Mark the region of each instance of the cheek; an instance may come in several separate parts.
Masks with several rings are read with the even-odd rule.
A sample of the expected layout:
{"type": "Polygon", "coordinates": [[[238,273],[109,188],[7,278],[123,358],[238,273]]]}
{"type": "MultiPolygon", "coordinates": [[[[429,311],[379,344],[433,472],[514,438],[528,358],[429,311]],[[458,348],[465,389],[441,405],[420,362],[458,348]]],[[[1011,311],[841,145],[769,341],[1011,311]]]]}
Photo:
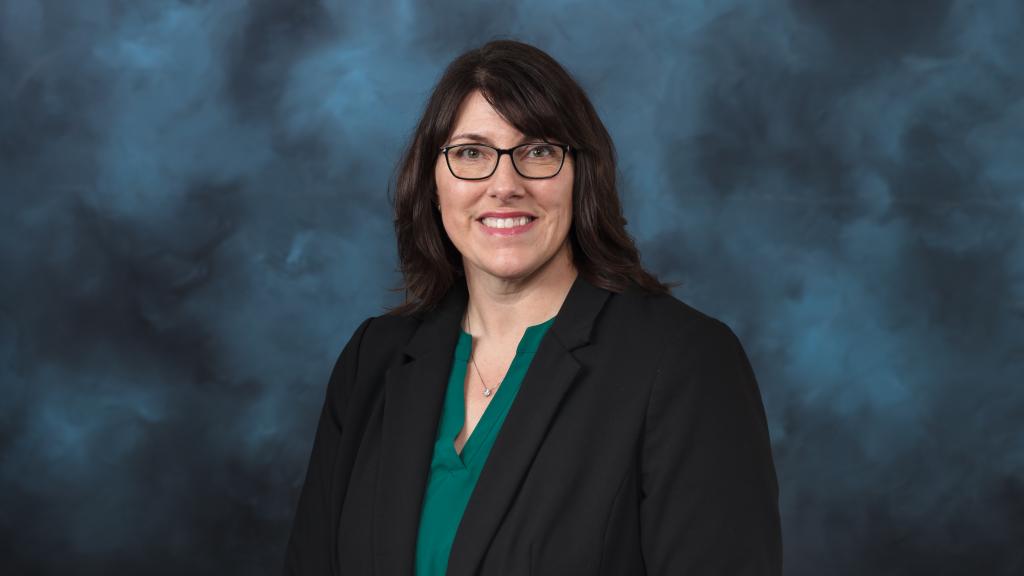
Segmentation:
{"type": "Polygon", "coordinates": [[[442,159],[441,162],[435,166],[435,175],[434,173],[435,186],[438,197],[448,199],[454,195],[457,195],[459,186],[462,181],[455,179],[451,174],[442,159]]]}
{"type": "Polygon", "coordinates": [[[558,201],[557,204],[560,215],[560,224],[567,228],[570,226],[573,216],[573,192],[570,181],[568,189],[561,189],[557,194],[558,201]]]}

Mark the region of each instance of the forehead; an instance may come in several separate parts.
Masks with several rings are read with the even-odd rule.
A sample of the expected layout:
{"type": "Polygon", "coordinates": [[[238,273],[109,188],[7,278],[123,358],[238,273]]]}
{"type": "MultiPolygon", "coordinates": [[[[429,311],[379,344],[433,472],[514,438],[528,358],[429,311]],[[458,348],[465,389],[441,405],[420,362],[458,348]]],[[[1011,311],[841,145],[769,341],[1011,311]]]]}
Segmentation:
{"type": "Polygon", "coordinates": [[[452,140],[464,133],[473,133],[491,141],[511,139],[517,139],[524,136],[520,131],[505,120],[490,104],[479,91],[475,91],[468,95],[461,105],[452,132],[452,140]]]}

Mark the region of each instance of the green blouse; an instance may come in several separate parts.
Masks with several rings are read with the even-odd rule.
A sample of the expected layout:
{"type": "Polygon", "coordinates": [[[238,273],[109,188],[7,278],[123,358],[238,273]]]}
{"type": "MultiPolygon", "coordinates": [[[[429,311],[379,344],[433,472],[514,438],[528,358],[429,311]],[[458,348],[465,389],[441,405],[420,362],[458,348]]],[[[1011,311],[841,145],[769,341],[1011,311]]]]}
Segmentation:
{"type": "Polygon", "coordinates": [[[527,327],[517,347],[515,356],[504,378],[460,453],[455,452],[454,441],[465,424],[464,383],[472,346],[472,337],[464,331],[460,331],[438,431],[421,513],[416,552],[415,576],[443,576],[446,572],[450,551],[458,526],[491,448],[543,336],[555,319],[554,317],[543,323],[527,327]]]}

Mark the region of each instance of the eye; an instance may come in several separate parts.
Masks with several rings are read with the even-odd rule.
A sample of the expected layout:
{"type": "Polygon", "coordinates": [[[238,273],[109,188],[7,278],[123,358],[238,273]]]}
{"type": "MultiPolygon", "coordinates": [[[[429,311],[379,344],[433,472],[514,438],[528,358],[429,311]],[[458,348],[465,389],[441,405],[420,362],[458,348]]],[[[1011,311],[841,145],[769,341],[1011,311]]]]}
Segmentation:
{"type": "Polygon", "coordinates": [[[528,152],[531,156],[540,158],[549,156],[553,154],[553,150],[551,146],[547,145],[536,145],[538,146],[531,147],[528,152]]]}
{"type": "Polygon", "coordinates": [[[464,145],[456,148],[456,157],[459,159],[472,160],[479,159],[485,152],[478,147],[469,145],[464,145]]]}

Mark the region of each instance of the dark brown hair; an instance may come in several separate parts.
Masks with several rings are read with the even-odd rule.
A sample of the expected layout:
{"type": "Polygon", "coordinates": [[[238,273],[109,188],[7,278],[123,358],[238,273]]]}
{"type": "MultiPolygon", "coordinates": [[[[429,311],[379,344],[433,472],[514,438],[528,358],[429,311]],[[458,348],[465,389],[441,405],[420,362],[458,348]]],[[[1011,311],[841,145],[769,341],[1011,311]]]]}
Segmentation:
{"type": "Polygon", "coordinates": [[[513,40],[495,40],[467,52],[450,63],[434,89],[395,174],[394,219],[403,284],[391,291],[405,291],[405,302],[386,311],[391,315],[407,315],[433,309],[457,280],[465,282],[461,255],[446,234],[439,212],[434,207],[437,192],[434,169],[440,148],[452,134],[460,104],[476,89],[504,119],[525,135],[568,143],[574,150],[574,183],[572,195],[572,222],[569,232],[574,266],[590,283],[617,293],[634,286],[650,293],[665,294],[679,283],[664,284],[641,266],[639,253],[625,226],[616,183],[616,155],[613,142],[584,91],[559,63],[537,47],[513,40]]]}

